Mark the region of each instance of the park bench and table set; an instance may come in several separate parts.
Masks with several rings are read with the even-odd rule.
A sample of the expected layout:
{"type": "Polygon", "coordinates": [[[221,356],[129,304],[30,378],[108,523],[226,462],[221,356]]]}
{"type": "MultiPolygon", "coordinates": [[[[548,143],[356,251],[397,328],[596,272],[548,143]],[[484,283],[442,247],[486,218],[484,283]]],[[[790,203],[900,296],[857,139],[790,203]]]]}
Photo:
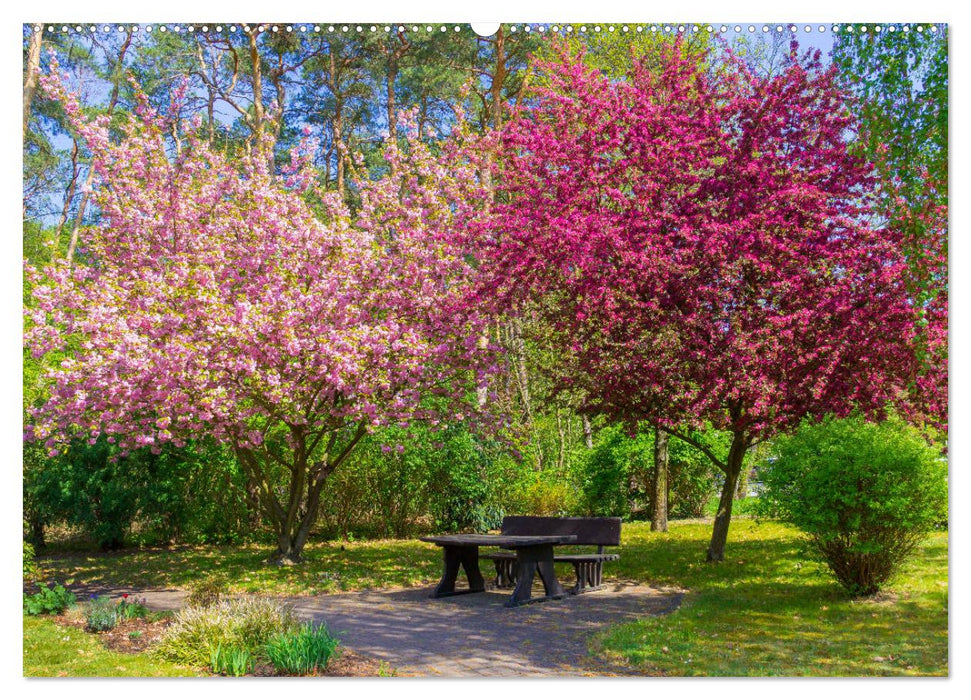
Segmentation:
{"type": "Polygon", "coordinates": [[[620,545],[621,518],[567,518],[524,516],[508,516],[503,519],[500,534],[460,534],[420,537],[424,541],[441,546],[444,551],[444,573],[431,598],[437,598],[486,591],[485,581],[479,568],[479,557],[493,561],[496,572],[494,584],[498,588],[514,588],[505,606],[512,607],[540,601],[562,598],[569,593],[578,594],[602,588],[602,562],[619,559],[619,554],[605,553],[604,547],[620,545]],[[568,562],[573,565],[577,582],[570,590],[565,589],[556,578],[554,562],[568,562]],[[575,552],[555,554],[553,548],[565,545],[595,545],[597,552],[575,552]],[[537,573],[540,577],[546,594],[541,597],[532,597],[532,584],[537,573]],[[469,588],[456,590],[455,586],[460,567],[465,570],[469,588]],[[479,547],[498,547],[499,551],[480,554],[479,547]]]}

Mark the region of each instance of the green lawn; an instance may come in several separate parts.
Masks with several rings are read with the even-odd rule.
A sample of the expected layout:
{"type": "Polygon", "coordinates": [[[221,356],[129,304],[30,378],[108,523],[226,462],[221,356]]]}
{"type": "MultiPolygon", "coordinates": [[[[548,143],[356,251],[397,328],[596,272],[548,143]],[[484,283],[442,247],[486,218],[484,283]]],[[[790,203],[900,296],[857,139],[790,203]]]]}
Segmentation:
{"type": "MultiPolygon", "coordinates": [[[[850,600],[828,575],[824,567],[803,557],[798,533],[785,525],[739,517],[732,525],[724,563],[713,566],[702,562],[711,525],[703,521],[673,522],[669,534],[652,533],[647,523],[625,524],[620,560],[606,565],[606,577],[688,589],[683,607],[674,614],[611,628],[594,639],[592,653],[651,674],[736,676],[741,675],[946,675],[948,671],[948,553],[946,532],[933,535],[884,595],[873,601],[850,600]]],[[[75,553],[39,559],[49,579],[138,587],[187,586],[213,572],[225,575],[234,590],[282,594],[312,594],[369,588],[427,585],[437,581],[441,568],[440,549],[414,539],[317,544],[307,547],[308,562],[300,567],[278,568],[265,563],[266,547],[199,547],[135,550],[113,555],[75,553]]]]}
{"type": "Polygon", "coordinates": [[[147,654],[125,654],[107,650],[95,636],[75,628],[58,625],[48,618],[23,615],[24,635],[23,664],[23,676],[49,677],[53,676],[82,677],[134,676],[139,677],[172,677],[201,675],[196,671],[175,665],[147,654]]]}
{"type": "Polygon", "coordinates": [[[360,542],[308,544],[305,550],[307,560],[302,566],[278,567],[265,562],[270,549],[267,545],[221,546],[200,546],[130,550],[113,554],[72,552],[68,554],[37,558],[48,579],[78,583],[138,587],[186,587],[214,573],[224,576],[233,591],[289,595],[328,593],[373,588],[416,586],[436,581],[441,573],[441,551],[438,547],[415,540],[376,540],[360,542]]]}
{"type": "Polygon", "coordinates": [[[732,524],[725,562],[715,567],[701,562],[710,529],[708,524],[674,524],[664,536],[639,527],[626,527],[621,560],[611,567],[615,575],[688,588],[684,605],[674,614],[618,626],[597,637],[594,652],[629,664],[645,672],[669,675],[741,676],[823,676],[948,675],[948,550],[946,533],[933,534],[889,589],[872,601],[851,600],[828,575],[824,567],[801,556],[798,534],[784,525],[740,519],[732,524]]]}

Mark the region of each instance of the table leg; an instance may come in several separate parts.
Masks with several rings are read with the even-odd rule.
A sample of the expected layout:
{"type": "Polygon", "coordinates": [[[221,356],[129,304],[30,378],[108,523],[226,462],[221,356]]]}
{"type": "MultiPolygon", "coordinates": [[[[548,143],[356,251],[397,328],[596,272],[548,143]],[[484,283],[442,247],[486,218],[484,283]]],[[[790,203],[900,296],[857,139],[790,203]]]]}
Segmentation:
{"type": "Polygon", "coordinates": [[[517,559],[519,571],[516,587],[512,595],[505,605],[511,607],[553,598],[561,598],[565,596],[565,592],[555,575],[552,545],[540,545],[536,546],[517,548],[517,559]],[[544,585],[545,597],[534,599],[530,596],[534,576],[538,572],[544,585]]]}
{"type": "Polygon", "coordinates": [[[444,553],[444,570],[442,578],[430,597],[434,598],[485,591],[485,582],[480,571],[478,561],[478,546],[468,546],[446,545],[443,547],[444,553]],[[456,591],[455,586],[460,567],[464,568],[469,584],[469,589],[456,591]]]}

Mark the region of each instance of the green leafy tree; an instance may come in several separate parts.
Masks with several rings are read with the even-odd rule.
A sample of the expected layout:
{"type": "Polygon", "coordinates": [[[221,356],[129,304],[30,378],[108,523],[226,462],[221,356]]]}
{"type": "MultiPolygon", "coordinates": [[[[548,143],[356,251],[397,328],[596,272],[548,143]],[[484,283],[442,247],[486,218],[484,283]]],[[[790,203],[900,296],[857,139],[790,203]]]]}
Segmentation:
{"type": "Polygon", "coordinates": [[[840,32],[834,45],[833,58],[845,89],[856,98],[850,105],[860,122],[855,148],[876,166],[880,211],[890,226],[902,233],[904,250],[909,266],[909,288],[916,307],[923,313],[922,328],[918,341],[924,367],[911,385],[918,404],[928,406],[922,417],[939,427],[947,424],[946,388],[948,380],[948,92],[949,86],[948,33],[946,25],[897,26],[897,31],[840,32]]]}

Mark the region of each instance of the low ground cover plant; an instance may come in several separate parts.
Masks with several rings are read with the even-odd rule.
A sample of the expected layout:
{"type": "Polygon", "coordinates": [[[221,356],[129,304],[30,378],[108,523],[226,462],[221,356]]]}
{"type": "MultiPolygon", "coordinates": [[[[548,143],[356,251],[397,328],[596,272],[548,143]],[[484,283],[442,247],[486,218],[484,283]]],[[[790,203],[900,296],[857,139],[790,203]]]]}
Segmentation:
{"type": "Polygon", "coordinates": [[[150,617],[151,613],[145,605],[145,599],[139,600],[130,596],[127,594],[123,594],[122,599],[118,601],[116,607],[119,618],[129,620],[138,618],[145,619],[150,617]]]}
{"type": "Polygon", "coordinates": [[[23,598],[24,611],[30,615],[39,615],[43,614],[54,615],[60,614],[76,602],[76,596],[59,584],[51,587],[44,585],[39,586],[39,592],[31,595],[25,594],[23,598]]]}
{"type": "Polygon", "coordinates": [[[609,628],[591,643],[595,657],[627,665],[646,675],[731,677],[738,676],[947,676],[949,667],[948,632],[948,533],[936,531],[920,544],[882,596],[875,598],[849,598],[822,562],[805,558],[800,542],[804,536],[795,527],[776,521],[741,519],[735,524],[733,554],[719,567],[697,563],[697,552],[705,547],[708,524],[674,522],[669,533],[651,533],[646,524],[624,525],[621,559],[610,567],[617,578],[647,581],[654,587],[674,586],[687,591],[678,609],[669,615],[650,616],[609,628]]]}
{"type": "Polygon", "coordinates": [[[946,521],[947,491],[947,467],[939,449],[932,446],[916,429],[895,418],[877,423],[854,416],[803,424],[794,434],[778,441],[778,458],[763,472],[764,490],[760,503],[764,512],[791,522],[808,535],[812,551],[824,561],[841,585],[854,595],[866,596],[875,594],[892,577],[915,548],[939,522],[946,521]]]}
{"type": "Polygon", "coordinates": [[[94,596],[84,604],[84,613],[87,630],[94,632],[103,632],[114,628],[121,618],[118,605],[106,596],[94,596]]]}
{"type": "MultiPolygon", "coordinates": [[[[608,579],[640,581],[658,588],[673,587],[687,592],[679,608],[673,613],[609,628],[592,647],[595,658],[622,663],[646,674],[720,676],[939,676],[948,674],[948,532],[934,532],[920,545],[882,597],[849,599],[822,562],[807,560],[801,551],[803,534],[791,525],[776,521],[741,519],[735,524],[733,553],[721,567],[707,566],[696,561],[710,537],[709,523],[672,521],[669,533],[650,532],[649,523],[624,523],[621,559],[604,571],[608,579]]],[[[233,595],[259,590],[268,595],[314,595],[322,591],[431,585],[441,576],[441,559],[434,547],[414,539],[347,543],[317,543],[306,567],[279,568],[265,564],[265,551],[258,546],[144,550],[125,557],[55,557],[41,560],[48,575],[85,582],[147,587],[188,587],[193,582],[219,572],[232,582],[233,595]],[[340,569],[341,579],[321,577],[340,569]]],[[[116,655],[102,664],[98,655],[77,657],[74,636],[98,645],[96,637],[54,624],[48,617],[25,616],[25,675],[160,675],[177,666],[155,655],[116,655]],[[43,646],[27,639],[36,632],[45,631],[43,646]],[[70,633],[71,642],[59,641],[70,633]]],[[[210,671],[208,646],[202,647],[201,661],[182,671],[181,676],[210,671]]],[[[556,570],[563,581],[573,575],[571,567],[556,570]]]]}

